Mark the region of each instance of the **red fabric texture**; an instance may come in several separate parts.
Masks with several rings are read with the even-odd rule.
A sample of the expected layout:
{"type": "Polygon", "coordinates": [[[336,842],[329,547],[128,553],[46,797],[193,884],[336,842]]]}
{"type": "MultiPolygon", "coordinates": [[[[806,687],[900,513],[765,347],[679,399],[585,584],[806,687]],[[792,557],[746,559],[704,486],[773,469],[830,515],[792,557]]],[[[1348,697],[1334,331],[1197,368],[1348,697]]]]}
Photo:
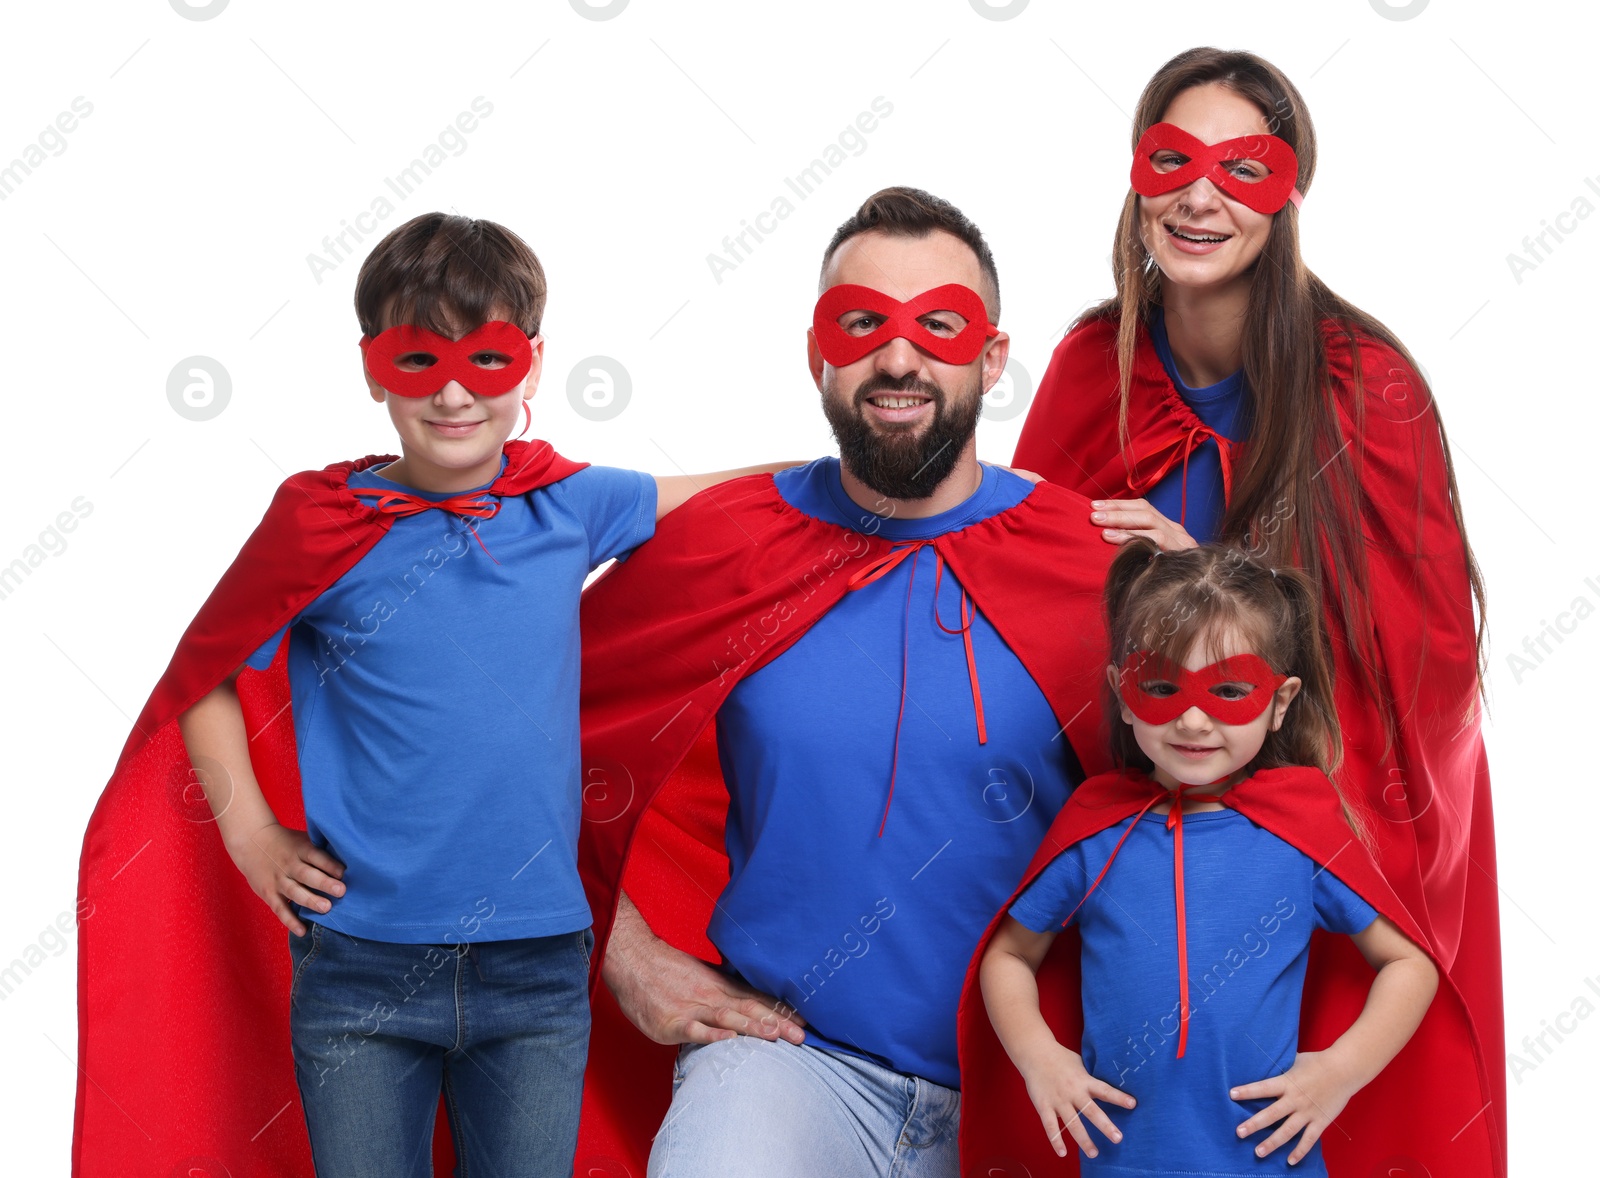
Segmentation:
{"type": "MultiPolygon", "coordinates": [[[[1492,803],[1477,687],[1473,605],[1464,552],[1449,499],[1444,452],[1433,402],[1403,358],[1378,340],[1349,334],[1330,323],[1323,325],[1331,396],[1357,472],[1369,581],[1366,599],[1383,684],[1397,704],[1397,740],[1386,750],[1380,706],[1363,689],[1343,626],[1330,612],[1326,618],[1335,652],[1336,702],[1346,753],[1337,778],[1346,796],[1372,814],[1381,870],[1466,1002],[1484,1059],[1491,1061],[1486,1111],[1497,1172],[1506,1168],[1504,1021],[1492,803]],[[1364,387],[1359,404],[1353,377],[1358,363],[1364,387]]],[[[1058,346],[1022,432],[1013,462],[1093,498],[1138,498],[1154,483],[1152,462],[1140,462],[1130,478],[1117,438],[1118,384],[1115,319],[1099,318],[1080,323],[1058,346]]],[[[1434,1077],[1414,1053],[1401,1056],[1369,1089],[1395,1097],[1360,1104],[1359,1134],[1329,1144],[1329,1166],[1364,1175],[1385,1160],[1408,1157],[1412,1126],[1407,1098],[1434,1087],[1434,1077]]],[[[1140,329],[1127,415],[1131,454],[1175,455],[1200,423],[1169,380],[1144,328],[1140,329]]],[[[1306,1041],[1329,1041],[1345,1011],[1358,1010],[1370,971],[1348,940],[1315,933],[1307,987],[1307,1010],[1332,1012],[1327,1022],[1306,1023],[1306,1041]]]]}
{"type": "MultiPolygon", "coordinates": [[[[602,960],[617,898],[618,877],[658,936],[708,962],[720,959],[705,935],[714,900],[729,879],[723,834],[728,799],[715,748],[713,716],[739,679],[783,652],[843,597],[853,576],[890,551],[890,543],[815,519],[785,504],[769,476],[751,476],[710,489],[663,519],[654,539],[588,589],[583,608],[583,734],[586,793],[579,857],[596,920],[596,963],[602,960]]],[[[938,555],[1040,686],[1087,773],[1105,769],[1106,757],[1099,699],[1107,657],[1100,595],[1113,551],[1087,523],[1088,503],[1077,493],[1041,483],[1018,506],[932,541],[938,555]]],[[[650,1145],[669,1104],[674,1048],[651,1044],[625,1020],[595,971],[594,1020],[577,1173],[643,1178],[650,1145]]]]}
{"type": "MultiPolygon", "coordinates": [[[[1423,931],[1344,820],[1332,783],[1317,769],[1296,767],[1261,771],[1216,799],[1297,848],[1349,886],[1426,952],[1440,971],[1440,986],[1418,1030],[1389,1066],[1348,1104],[1320,1138],[1329,1174],[1427,1173],[1439,1178],[1503,1178],[1491,1110],[1491,1072],[1500,1062],[1484,1056],[1465,1003],[1423,931]],[[1383,1123],[1398,1115],[1406,1127],[1402,1138],[1385,1137],[1383,1123]]],[[[968,971],[960,1007],[960,1057],[963,1077],[982,1074],[989,1083],[962,1085],[962,1171],[974,1174],[1078,1174],[1080,1153],[1074,1144],[1065,1162],[1055,1157],[1020,1075],[1009,1062],[986,1015],[978,979],[980,957],[1005,915],[1003,910],[990,925],[968,971]],[[1005,1137],[991,1131],[992,1125],[1012,1124],[1017,1131],[1005,1137]]],[[[1079,785],[1061,811],[1012,900],[1064,849],[1141,811],[1159,786],[1141,774],[1112,771],[1079,785]]],[[[1042,1011],[1059,1041],[1076,1050],[1081,1046],[1080,939],[1075,925],[1057,936],[1038,974],[1042,1011]]],[[[1324,1050],[1359,1016],[1375,973],[1352,947],[1365,973],[1358,996],[1306,986],[1300,1029],[1300,1051],[1324,1050]]]]}
{"type": "MultiPolygon", "coordinates": [[[[394,460],[389,456],[370,456],[290,477],[197,614],[135,724],[87,827],[80,865],[79,992],[79,1066],[72,1163],[74,1175],[160,1178],[197,1173],[238,1178],[313,1174],[308,1139],[295,1081],[288,1026],[290,967],[285,928],[249,887],[226,853],[182,742],[176,718],[242,665],[258,647],[354,565],[386,532],[394,518],[351,494],[348,475],[394,460]]],[[[242,673],[236,682],[250,739],[252,765],[267,801],[282,824],[304,828],[285,653],[281,649],[268,671],[242,673]]],[[[505,471],[489,490],[496,495],[524,494],[587,466],[562,458],[546,442],[510,442],[505,471]]],[[[453,1156],[447,1131],[436,1138],[436,1158],[453,1156]]]]}

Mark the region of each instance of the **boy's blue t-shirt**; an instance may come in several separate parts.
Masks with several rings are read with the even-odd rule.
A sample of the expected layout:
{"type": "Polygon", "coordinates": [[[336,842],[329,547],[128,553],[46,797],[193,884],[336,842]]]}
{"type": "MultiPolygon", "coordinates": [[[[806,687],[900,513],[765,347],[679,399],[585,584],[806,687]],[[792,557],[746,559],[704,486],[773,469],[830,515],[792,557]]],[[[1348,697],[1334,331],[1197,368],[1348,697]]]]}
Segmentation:
{"type": "MultiPolygon", "coordinates": [[[[925,547],[883,578],[850,592],[785,652],[737,684],[717,715],[718,752],[731,799],[725,836],[732,872],[709,925],[709,936],[734,970],[754,986],[794,1004],[808,1022],[808,1040],[956,1088],[956,1013],[965,971],[981,933],[1006,898],[1082,771],[1044,694],[986,618],[977,614],[971,630],[988,740],[980,746],[962,636],[941,631],[934,618],[935,552],[925,547]],[[880,838],[889,785],[904,658],[909,669],[894,794],[880,838]]],[[[975,494],[949,511],[924,519],[881,518],[852,502],[843,490],[838,459],[828,457],[774,476],[784,501],[814,518],[894,541],[933,537],[969,526],[1016,505],[1033,490],[1027,480],[988,465],[975,494]]],[[[938,586],[938,614],[951,630],[960,626],[962,588],[947,567],[938,586]]],[[[850,577],[868,562],[857,559],[829,575],[850,577]]]]}
{"type": "MultiPolygon", "coordinates": [[[[1184,472],[1181,460],[1145,496],[1152,506],[1174,522],[1183,515],[1185,530],[1200,544],[1214,541],[1226,509],[1218,444],[1208,437],[1189,456],[1187,479],[1187,509],[1184,513],[1184,472]]],[[[1155,350],[1181,398],[1207,426],[1232,442],[1247,436],[1249,429],[1249,399],[1242,369],[1211,385],[1196,389],[1185,385],[1178,374],[1164,322],[1164,309],[1158,305],[1153,307],[1148,327],[1155,350]]]]}
{"type": "MultiPolygon", "coordinates": [[[[1294,1146],[1284,1145],[1262,1160],[1252,1151],[1272,1133],[1270,1127],[1241,1140],[1235,1128],[1273,1100],[1232,1101],[1230,1088],[1279,1075],[1293,1064],[1297,1050],[1301,998],[1313,927],[1350,935],[1366,929],[1378,915],[1373,907],[1311,858],[1235,810],[1184,814],[1184,879],[1191,1015],[1185,1056],[1176,1058],[1179,1009],[1172,834],[1163,815],[1147,813],[1136,824],[1103,880],[1074,917],[1082,938],[1083,1062],[1089,1073],[1137,1098],[1134,1110],[1105,1106],[1124,1139],[1115,1145],[1091,1128],[1100,1156],[1080,1159],[1084,1172],[1122,1178],[1172,1175],[1326,1174],[1319,1145],[1292,1168],[1286,1161],[1294,1146]]],[[[1035,932],[1056,932],[1100,871],[1131,819],[1071,846],[1050,863],[1009,909],[1012,916],[1035,932]]]]}
{"type": "MultiPolygon", "coordinates": [[[[360,937],[399,943],[500,940],[567,933],[587,927],[592,919],[575,865],[581,794],[579,738],[579,596],[588,573],[654,534],[655,480],[640,472],[592,466],[526,495],[505,497],[493,518],[469,521],[437,509],[399,518],[362,559],[291,621],[288,668],[308,834],[346,865],[346,891],[325,915],[300,908],[302,917],[360,937]]],[[[444,498],[397,484],[370,470],[350,475],[349,485],[444,498]]],[[[281,630],[247,660],[257,670],[269,666],[282,637],[281,630]]]]}

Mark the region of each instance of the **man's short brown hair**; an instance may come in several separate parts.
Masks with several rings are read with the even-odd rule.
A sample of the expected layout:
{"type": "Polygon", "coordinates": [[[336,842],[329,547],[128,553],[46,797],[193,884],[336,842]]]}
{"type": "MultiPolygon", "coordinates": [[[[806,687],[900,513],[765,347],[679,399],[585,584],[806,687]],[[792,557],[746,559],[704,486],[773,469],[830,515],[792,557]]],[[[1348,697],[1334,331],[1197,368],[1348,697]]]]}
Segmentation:
{"type": "Polygon", "coordinates": [[[822,263],[823,273],[840,245],[852,237],[869,232],[880,232],[888,235],[921,238],[935,231],[944,231],[963,241],[975,253],[982,274],[990,288],[984,295],[994,322],[999,323],[1000,297],[997,271],[992,254],[978,227],[950,202],[917,188],[897,186],[884,189],[867,198],[854,215],[839,227],[825,251],[822,263]]]}
{"type": "Polygon", "coordinates": [[[469,329],[494,318],[506,318],[531,337],[539,333],[547,292],[545,275],[537,256],[519,236],[495,222],[436,212],[416,216],[384,237],[363,262],[356,281],[355,308],[364,335],[375,336],[387,325],[415,324],[445,335],[457,334],[463,326],[469,329]]]}

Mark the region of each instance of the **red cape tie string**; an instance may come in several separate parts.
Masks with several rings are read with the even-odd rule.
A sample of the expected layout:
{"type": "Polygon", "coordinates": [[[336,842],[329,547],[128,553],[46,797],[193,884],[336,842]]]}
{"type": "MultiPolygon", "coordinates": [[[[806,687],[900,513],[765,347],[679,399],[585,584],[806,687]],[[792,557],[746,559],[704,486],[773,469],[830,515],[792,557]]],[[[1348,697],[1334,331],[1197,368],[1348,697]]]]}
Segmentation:
{"type": "Polygon", "coordinates": [[[1182,804],[1184,791],[1195,786],[1181,783],[1176,790],[1168,790],[1153,782],[1158,791],[1138,812],[1118,840],[1105,864],[1078,903],[1062,922],[1064,928],[1104,878],[1121,847],[1146,812],[1163,798],[1171,797],[1173,806],[1166,817],[1166,826],[1173,834],[1174,876],[1180,1006],[1180,1029],[1176,1058],[1182,1058],[1186,1050],[1188,1026],[1191,1014],[1187,973],[1187,946],[1182,841],[1182,804]]]}
{"type": "Polygon", "coordinates": [[[1195,425],[1181,434],[1170,435],[1146,448],[1143,453],[1132,457],[1132,467],[1136,472],[1141,461],[1153,458],[1161,459],[1158,468],[1149,476],[1136,476],[1131,480],[1130,488],[1141,495],[1150,489],[1165,476],[1180,459],[1182,465],[1179,525],[1184,526],[1187,503],[1187,468],[1191,452],[1207,440],[1215,441],[1218,448],[1225,500],[1231,498],[1231,480],[1234,443],[1197,420],[1195,425]]]}
{"type": "MultiPolygon", "coordinates": [[[[404,492],[374,488],[352,488],[352,493],[358,496],[374,496],[377,501],[373,505],[377,511],[401,517],[407,517],[434,509],[442,510],[462,518],[487,519],[496,515],[502,503],[499,498],[483,491],[462,493],[435,500],[404,492]]],[[[474,526],[468,525],[468,529],[485,553],[498,565],[498,561],[486,547],[474,526]]]]}
{"type": "MultiPolygon", "coordinates": [[[[910,557],[912,561],[907,591],[902,650],[902,676],[899,706],[896,724],[888,795],[878,834],[881,838],[886,825],[897,775],[898,755],[908,679],[910,609],[916,569],[915,553],[934,543],[930,539],[897,543],[885,554],[861,569],[850,578],[847,590],[854,591],[881,579],[910,557]]],[[[975,616],[966,589],[962,588],[960,608],[961,625],[954,629],[944,626],[938,611],[938,595],[942,583],[943,557],[934,545],[936,576],[933,604],[935,621],[942,632],[963,635],[964,650],[973,698],[979,744],[986,744],[986,727],[971,635],[972,620],[975,616]]]]}

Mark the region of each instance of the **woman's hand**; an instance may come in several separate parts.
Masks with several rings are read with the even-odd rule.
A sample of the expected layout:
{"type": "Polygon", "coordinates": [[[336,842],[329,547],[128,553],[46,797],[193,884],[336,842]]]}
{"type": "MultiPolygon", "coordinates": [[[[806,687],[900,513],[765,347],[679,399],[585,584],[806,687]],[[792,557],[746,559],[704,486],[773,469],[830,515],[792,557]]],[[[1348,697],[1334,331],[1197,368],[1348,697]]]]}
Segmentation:
{"type": "Polygon", "coordinates": [[[1170,520],[1141,498],[1134,500],[1092,500],[1091,521],[1102,528],[1103,539],[1110,543],[1121,544],[1136,536],[1145,536],[1155,541],[1162,550],[1167,551],[1197,546],[1197,542],[1178,524],[1170,520]]]}
{"type": "Polygon", "coordinates": [[[1254,1115],[1237,1127],[1237,1135],[1243,1138],[1281,1121],[1276,1130],[1254,1150],[1258,1157],[1265,1157],[1303,1130],[1300,1140],[1287,1160],[1292,1165],[1303,1159],[1361,1085],[1352,1079],[1329,1052],[1306,1052],[1297,1054],[1294,1065],[1282,1075],[1231,1089],[1229,1095],[1235,1100],[1277,1097],[1274,1103],[1254,1115]]]}

